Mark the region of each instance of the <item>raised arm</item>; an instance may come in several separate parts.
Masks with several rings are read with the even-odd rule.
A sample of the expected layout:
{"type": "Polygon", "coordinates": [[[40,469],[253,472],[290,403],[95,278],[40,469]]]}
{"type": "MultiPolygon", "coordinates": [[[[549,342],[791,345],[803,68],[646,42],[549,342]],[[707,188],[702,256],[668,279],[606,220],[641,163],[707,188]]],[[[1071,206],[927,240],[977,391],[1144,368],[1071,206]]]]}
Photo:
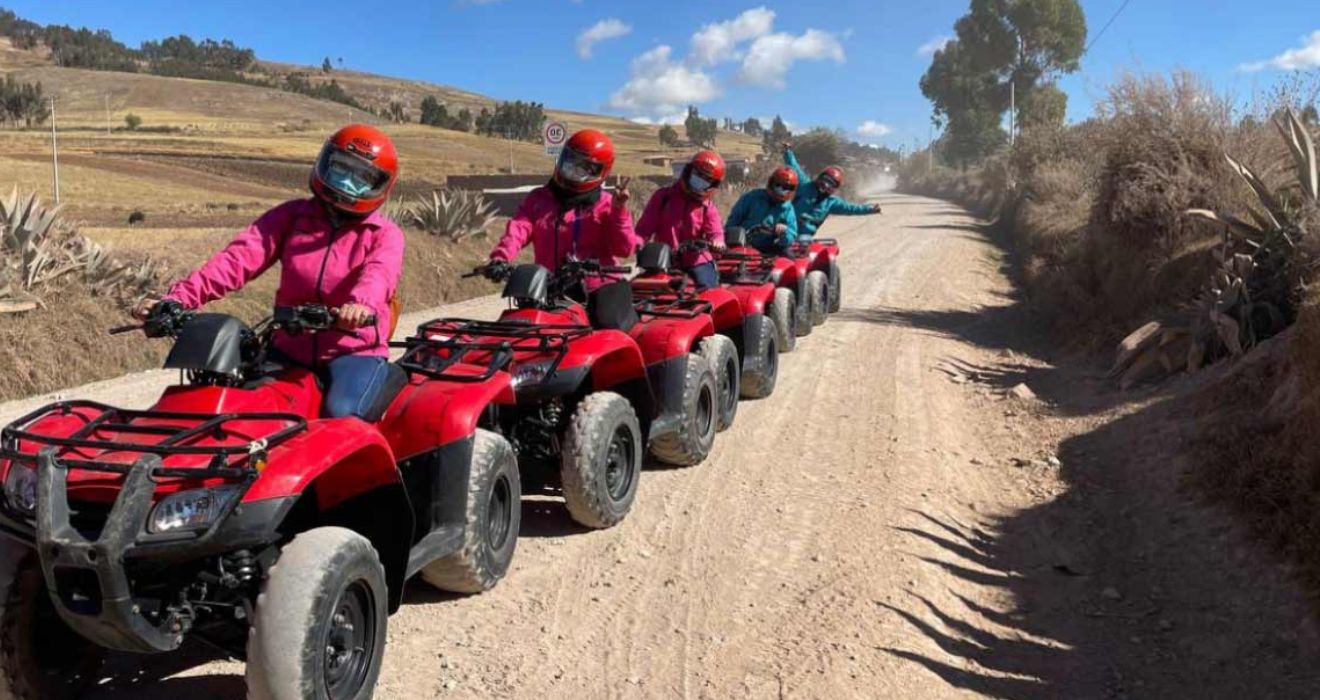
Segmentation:
{"type": "Polygon", "coordinates": [[[190,309],[195,309],[239,289],[268,269],[278,258],[283,239],[293,221],[295,209],[302,202],[295,201],[283,204],[269,211],[243,230],[221,250],[188,276],[172,285],[165,297],[176,301],[190,309]]]}
{"type": "Polygon", "coordinates": [[[796,172],[799,178],[799,186],[804,185],[811,180],[810,176],[800,164],[791,148],[785,148],[783,153],[785,164],[796,172]]]}

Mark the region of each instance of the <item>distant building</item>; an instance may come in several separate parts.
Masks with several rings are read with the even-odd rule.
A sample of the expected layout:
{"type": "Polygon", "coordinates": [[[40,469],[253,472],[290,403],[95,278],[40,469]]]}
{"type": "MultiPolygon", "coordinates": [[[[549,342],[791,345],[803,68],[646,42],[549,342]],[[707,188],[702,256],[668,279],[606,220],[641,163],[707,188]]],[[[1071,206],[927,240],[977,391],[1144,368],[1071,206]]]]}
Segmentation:
{"type": "Polygon", "coordinates": [[[670,167],[674,161],[673,156],[663,155],[644,156],[642,161],[646,164],[664,168],[666,167],[670,167]]]}

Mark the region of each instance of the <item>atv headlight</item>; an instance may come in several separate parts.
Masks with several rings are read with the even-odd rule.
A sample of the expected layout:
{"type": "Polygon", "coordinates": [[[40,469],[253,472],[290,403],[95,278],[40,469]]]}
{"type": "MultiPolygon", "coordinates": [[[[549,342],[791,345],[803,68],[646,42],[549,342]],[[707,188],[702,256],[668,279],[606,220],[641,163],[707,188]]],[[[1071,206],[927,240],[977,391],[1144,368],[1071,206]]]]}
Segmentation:
{"type": "Polygon", "coordinates": [[[36,510],[37,490],[37,479],[35,470],[27,464],[16,461],[11,461],[4,482],[4,489],[6,500],[12,508],[26,515],[34,515],[36,510]]]}
{"type": "Polygon", "coordinates": [[[519,363],[513,370],[512,385],[516,387],[526,384],[538,383],[544,380],[550,372],[553,362],[551,361],[519,363]]]}
{"type": "Polygon", "coordinates": [[[154,534],[206,528],[217,520],[232,500],[238,496],[241,489],[235,486],[197,489],[179,492],[165,497],[153,508],[148,524],[148,530],[154,534]]]}

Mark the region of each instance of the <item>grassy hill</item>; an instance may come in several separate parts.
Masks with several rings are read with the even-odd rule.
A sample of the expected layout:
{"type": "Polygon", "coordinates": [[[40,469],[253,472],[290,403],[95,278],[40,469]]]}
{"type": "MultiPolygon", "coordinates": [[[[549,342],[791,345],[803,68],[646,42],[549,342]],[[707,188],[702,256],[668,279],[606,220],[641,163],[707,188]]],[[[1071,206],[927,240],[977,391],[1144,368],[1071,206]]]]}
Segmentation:
{"type": "MultiPolygon", "coordinates": [[[[376,123],[396,140],[403,164],[399,192],[407,196],[441,186],[448,175],[508,172],[547,174],[552,164],[539,143],[514,142],[415,124],[389,124],[369,113],[341,104],[274,89],[231,83],[57,67],[40,51],[19,51],[0,38],[0,72],[11,72],[21,81],[40,81],[48,94],[55,95],[60,132],[61,188],[69,217],[96,226],[120,226],[134,209],[147,212],[146,226],[176,229],[237,226],[269,205],[305,191],[307,169],[327,133],[346,122],[376,123]],[[144,131],[130,132],[122,128],[129,112],[142,118],[144,131]]],[[[401,101],[415,120],[422,98],[430,94],[455,109],[465,106],[477,110],[496,101],[470,92],[403,79],[337,70],[330,75],[360,103],[375,105],[401,101]]],[[[30,130],[0,130],[0,188],[13,184],[51,196],[49,127],[30,130]]],[[[575,129],[590,126],[611,133],[620,152],[616,172],[623,175],[662,174],[664,169],[642,164],[642,156],[668,152],[658,146],[657,128],[611,117],[550,109],[548,114],[575,129]]],[[[729,156],[759,153],[759,140],[721,131],[719,148],[729,156]]],[[[279,64],[262,64],[267,71],[319,74],[319,70],[279,64]]],[[[691,149],[670,149],[680,157],[691,149]]]]}

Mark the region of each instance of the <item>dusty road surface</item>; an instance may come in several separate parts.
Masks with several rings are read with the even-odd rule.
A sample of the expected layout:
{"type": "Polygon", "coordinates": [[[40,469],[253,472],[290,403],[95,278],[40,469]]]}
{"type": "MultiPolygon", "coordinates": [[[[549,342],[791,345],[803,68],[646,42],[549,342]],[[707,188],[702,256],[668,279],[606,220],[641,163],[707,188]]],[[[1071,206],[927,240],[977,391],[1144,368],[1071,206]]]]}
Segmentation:
{"type": "MultiPolygon", "coordinates": [[[[1009,303],[1001,256],[966,213],[944,202],[883,194],[884,216],[831,220],[826,233],[841,240],[845,295],[842,311],[786,356],[774,396],[741,405],[735,426],[720,436],[710,459],[695,468],[648,470],[633,512],[621,526],[605,531],[581,531],[554,500],[525,500],[522,535],[511,573],[493,592],[468,598],[437,594],[418,581],[410,585],[405,606],[392,619],[378,698],[776,698],[1123,697],[1124,682],[1110,683],[1106,658],[1078,661],[1068,644],[1022,622],[1032,613],[1013,593],[1013,581],[1052,562],[1047,545],[1018,571],[997,569],[987,554],[995,537],[990,523],[1055,498],[1051,478],[1002,464],[1006,439],[1018,448],[1030,438],[1001,428],[1015,401],[973,388],[976,368],[1003,362],[1005,352],[954,331],[1009,303]],[[1063,676],[1081,665],[1095,669],[1074,686],[1063,676]]],[[[97,698],[241,698],[241,664],[195,655],[158,662],[119,657],[97,698]]],[[[157,373],[118,380],[75,393],[125,403],[149,402],[163,377],[157,373]]],[[[493,316],[499,303],[489,298],[444,309],[444,314],[493,316]]],[[[10,403],[0,413],[10,417],[22,407],[10,403]]]]}

